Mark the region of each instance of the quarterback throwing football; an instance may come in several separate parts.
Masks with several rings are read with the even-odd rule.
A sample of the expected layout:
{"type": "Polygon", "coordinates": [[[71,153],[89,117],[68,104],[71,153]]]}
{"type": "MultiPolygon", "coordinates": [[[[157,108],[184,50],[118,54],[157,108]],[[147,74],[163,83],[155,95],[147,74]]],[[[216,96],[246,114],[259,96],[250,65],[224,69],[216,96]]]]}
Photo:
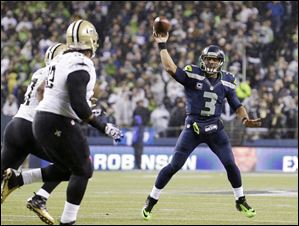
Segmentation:
{"type": "Polygon", "coordinates": [[[155,42],[157,42],[160,50],[160,55],[163,67],[175,80],[184,86],[186,97],[186,114],[185,127],[181,133],[176,144],[171,162],[160,171],[151,192],[147,198],[142,213],[143,218],[147,220],[151,218],[151,212],[154,206],[158,201],[162,190],[167,184],[175,173],[179,171],[184,164],[188,157],[199,144],[206,143],[209,147],[217,156],[225,168],[228,179],[232,187],[236,202],[236,208],[241,211],[248,217],[252,217],[256,215],[255,210],[249,206],[244,196],[241,178],[240,171],[235,162],[228,136],[224,130],[222,122],[220,118],[224,98],[227,98],[228,102],[239,118],[246,127],[257,127],[261,125],[261,119],[249,119],[247,112],[238,99],[235,92],[235,78],[231,73],[221,70],[226,56],[220,47],[213,45],[207,46],[202,52],[200,59],[200,65],[188,65],[183,69],[179,68],[173,61],[166,48],[166,43],[170,34],[162,36],[154,32],[153,35],[155,42]]]}

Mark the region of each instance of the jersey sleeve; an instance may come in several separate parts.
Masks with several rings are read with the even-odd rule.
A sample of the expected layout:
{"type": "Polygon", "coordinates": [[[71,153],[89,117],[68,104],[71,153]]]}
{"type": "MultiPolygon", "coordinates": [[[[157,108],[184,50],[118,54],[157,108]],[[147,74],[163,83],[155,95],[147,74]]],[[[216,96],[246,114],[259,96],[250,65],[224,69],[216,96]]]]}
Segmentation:
{"type": "Polygon", "coordinates": [[[67,80],[67,84],[70,102],[71,105],[76,114],[78,115],[80,119],[85,120],[91,115],[91,110],[86,100],[86,88],[88,83],[90,79],[90,75],[85,71],[83,70],[79,70],[81,71],[76,71],[69,74],[67,80]]]}
{"type": "Polygon", "coordinates": [[[44,67],[44,68],[39,69],[35,72],[33,74],[31,78],[33,81],[33,79],[37,79],[42,82],[43,81],[47,79],[48,73],[49,68],[48,67],[44,67]]]}
{"type": "Polygon", "coordinates": [[[193,67],[190,65],[188,65],[183,68],[185,69],[183,69],[179,67],[178,66],[176,72],[173,76],[173,77],[176,81],[180,83],[184,86],[187,86],[191,84],[191,80],[192,76],[188,76],[191,74],[195,74],[193,72],[193,67]]]}
{"type": "Polygon", "coordinates": [[[230,80],[228,81],[222,81],[223,85],[227,87],[227,95],[226,95],[228,102],[230,106],[234,111],[242,105],[238,98],[236,94],[236,82],[234,77],[232,76],[230,80]]]}

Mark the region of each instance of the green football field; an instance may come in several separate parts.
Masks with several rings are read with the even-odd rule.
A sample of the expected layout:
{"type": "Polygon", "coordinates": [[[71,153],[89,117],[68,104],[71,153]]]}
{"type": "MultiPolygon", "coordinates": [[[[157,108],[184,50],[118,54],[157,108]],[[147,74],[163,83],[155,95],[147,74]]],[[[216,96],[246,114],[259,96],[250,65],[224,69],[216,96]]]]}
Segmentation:
{"type": "MultiPolygon", "coordinates": [[[[236,210],[232,191],[224,172],[181,171],[175,175],[163,191],[159,201],[153,210],[152,220],[144,221],[141,217],[141,212],[144,202],[154,183],[158,171],[107,171],[105,172],[95,172],[93,177],[90,181],[78,214],[77,225],[96,225],[213,225],[298,225],[298,174],[266,173],[242,173],[244,190],[249,204],[255,208],[257,213],[256,217],[249,219],[236,210]]],[[[1,206],[1,225],[34,225],[43,224],[35,214],[26,208],[26,201],[41,184],[37,183],[32,185],[28,185],[18,189],[9,196],[1,206]]],[[[65,181],[54,191],[47,204],[49,212],[58,222],[64,206],[66,185],[65,181]]]]}

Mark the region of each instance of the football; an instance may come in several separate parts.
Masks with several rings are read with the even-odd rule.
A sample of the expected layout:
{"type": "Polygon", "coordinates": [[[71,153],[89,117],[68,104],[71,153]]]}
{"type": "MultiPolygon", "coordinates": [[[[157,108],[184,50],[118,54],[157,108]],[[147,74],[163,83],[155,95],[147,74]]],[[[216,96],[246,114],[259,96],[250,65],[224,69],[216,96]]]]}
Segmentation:
{"type": "Polygon", "coordinates": [[[156,34],[162,34],[162,35],[167,33],[170,29],[171,28],[171,24],[169,20],[165,17],[164,16],[160,16],[156,18],[155,19],[153,25],[153,29],[156,34]]]}

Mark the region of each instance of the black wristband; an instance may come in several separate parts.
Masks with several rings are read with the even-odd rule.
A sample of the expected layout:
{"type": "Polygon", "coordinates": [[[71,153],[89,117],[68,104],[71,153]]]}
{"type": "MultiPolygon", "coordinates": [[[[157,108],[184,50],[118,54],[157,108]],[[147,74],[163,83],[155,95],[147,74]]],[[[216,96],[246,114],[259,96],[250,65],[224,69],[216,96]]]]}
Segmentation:
{"type": "Polygon", "coordinates": [[[165,49],[166,49],[166,43],[165,42],[162,42],[158,43],[158,46],[160,50],[165,49]]]}

